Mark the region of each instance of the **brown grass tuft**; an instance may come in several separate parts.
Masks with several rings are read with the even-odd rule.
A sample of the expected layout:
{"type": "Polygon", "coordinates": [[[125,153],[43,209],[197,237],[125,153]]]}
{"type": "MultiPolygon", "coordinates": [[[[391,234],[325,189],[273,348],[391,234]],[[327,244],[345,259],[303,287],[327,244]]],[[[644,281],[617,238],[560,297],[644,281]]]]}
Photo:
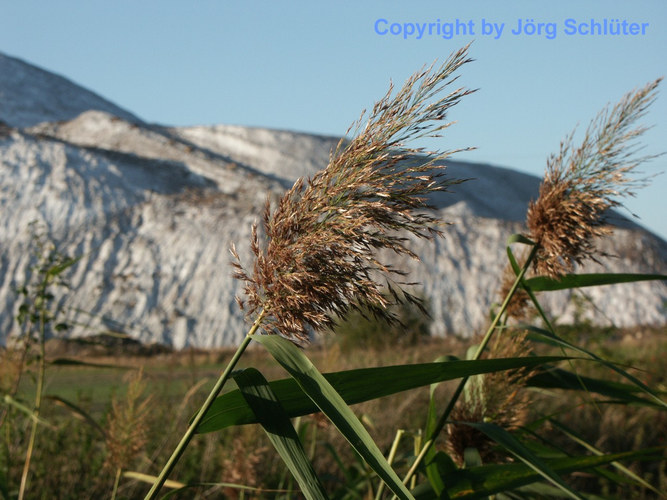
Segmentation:
{"type": "Polygon", "coordinates": [[[438,99],[434,97],[455,80],[451,75],[467,61],[467,47],[453,54],[442,66],[427,68],[413,75],[392,98],[392,88],[374,107],[366,123],[362,126],[364,114],[354,126],[354,138],[347,143],[342,140],[331,156],[328,166],[308,181],[300,179],[282,198],[272,214],[268,201],[262,221],[266,244],[261,243],[257,228],[253,227],[251,247],[255,260],[252,273],[245,272],[233,247],[235,277],[245,281],[246,303],[239,301],[249,317],[256,317],[262,310],[266,317],[261,327],[267,333],[277,333],[295,341],[306,341],[312,328],[318,330],[332,327],[336,317],[342,317],[351,309],[366,309],[376,316],[390,320],[394,319],[386,307],[394,301],[420,302],[416,298],[392,284],[401,271],[376,259],[376,251],[384,249],[417,258],[406,246],[406,232],[421,238],[432,238],[441,234],[440,221],[424,211],[430,208],[428,195],[460,182],[444,178],[444,166],[439,162],[456,151],[434,152],[405,147],[406,142],[425,137],[437,137],[450,123],[441,123],[450,108],[471,91],[459,88],[438,99]],[[391,294],[388,299],[376,277],[383,276],[391,294]]]}
{"type": "MultiPolygon", "coordinates": [[[[222,468],[222,482],[249,487],[255,487],[259,486],[259,476],[258,472],[261,468],[267,448],[263,447],[249,450],[247,443],[240,437],[236,437],[233,442],[233,451],[223,459],[222,468]]],[[[245,491],[230,486],[224,488],[224,493],[226,498],[233,499],[245,498],[245,491]]]]}
{"type": "MultiPolygon", "coordinates": [[[[491,422],[508,430],[516,429],[525,424],[528,416],[529,394],[524,390],[525,382],[534,372],[525,368],[520,370],[495,372],[472,377],[466,389],[465,398],[458,402],[451,415],[451,420],[458,422],[491,422]]],[[[503,459],[494,452],[494,442],[480,431],[464,424],[451,424],[448,429],[448,447],[453,459],[462,465],[466,448],[476,448],[484,463],[503,459]]],[[[486,357],[491,358],[527,357],[530,349],[525,332],[508,332],[503,335],[499,335],[486,357]]]]}
{"type": "Polygon", "coordinates": [[[140,370],[129,374],[126,378],[128,383],[126,396],[122,399],[114,397],[112,401],[112,408],[108,419],[106,436],[107,452],[105,466],[112,470],[116,470],[129,467],[134,459],[143,449],[147,441],[148,419],[152,397],[149,396],[140,401],[146,389],[146,383],[142,376],[144,371],[140,370]]]}
{"type": "Polygon", "coordinates": [[[615,106],[605,108],[591,123],[586,131],[582,144],[576,149],[572,144],[572,134],[561,143],[559,155],[553,155],[548,159],[546,174],[540,189],[538,199],[530,204],[527,217],[527,223],[531,236],[539,245],[535,268],[537,272],[555,278],[572,271],[575,265],[587,260],[595,260],[594,240],[611,232],[611,228],[605,224],[605,211],[621,205],[620,198],[633,195],[635,189],[646,184],[646,179],[635,179],[631,177],[639,165],[655,156],[635,156],[639,148],[633,143],[647,128],[634,126],[656,97],[656,90],[661,78],[634,92],[629,93],[615,106]]]}

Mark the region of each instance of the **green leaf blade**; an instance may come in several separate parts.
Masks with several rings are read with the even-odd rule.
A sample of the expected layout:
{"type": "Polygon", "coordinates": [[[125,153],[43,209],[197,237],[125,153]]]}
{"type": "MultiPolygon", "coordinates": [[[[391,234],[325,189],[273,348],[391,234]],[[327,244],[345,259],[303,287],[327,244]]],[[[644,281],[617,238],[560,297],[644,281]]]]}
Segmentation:
{"type": "Polygon", "coordinates": [[[533,375],[526,382],[527,386],[545,389],[552,389],[573,390],[591,392],[612,398],[616,401],[625,403],[651,407],[662,408],[662,405],[652,400],[638,396],[636,393],[641,392],[640,388],[634,385],[617,382],[580,375],[558,368],[554,368],[547,371],[540,372],[533,375]]]}
{"type": "Polygon", "coordinates": [[[413,497],[389,464],[371,437],[358,419],[347,405],[343,399],[301,351],[289,341],[280,337],[267,335],[254,337],[257,341],[263,344],[272,355],[295,379],[301,388],[332,422],[357,452],[399,498],[403,499],[412,500],[413,497]]]}
{"type": "MultiPolygon", "coordinates": [[[[570,358],[559,356],[475,360],[462,360],[349,370],[339,372],[324,374],[324,378],[332,385],[348,405],[355,404],[444,381],[496,371],[523,368],[531,368],[564,360],[570,358]]],[[[257,423],[254,416],[238,391],[232,391],[217,398],[198,428],[199,433],[213,432],[229,426],[257,423]]],[[[312,400],[304,394],[295,380],[290,378],[270,382],[271,387],[290,418],[317,412],[318,408],[312,400]]]]}
{"type": "MultiPolygon", "coordinates": [[[[513,463],[509,464],[497,464],[485,465],[468,469],[447,470],[443,478],[448,486],[447,493],[451,498],[471,500],[485,498],[494,494],[516,490],[525,486],[541,484],[542,476],[527,464],[523,463],[513,463]]],[[[545,464],[553,471],[562,474],[591,469],[622,460],[629,460],[640,459],[660,450],[652,449],[618,453],[599,456],[584,456],[544,459],[545,464]]]]}
{"type": "Polygon", "coordinates": [[[656,280],[667,280],[667,276],[658,274],[609,273],[595,273],[593,274],[572,274],[563,276],[558,279],[554,279],[543,276],[536,277],[525,280],[525,285],[535,292],[546,291],[552,291],[576,288],[607,285],[656,280]]]}
{"type": "Polygon", "coordinates": [[[260,372],[252,368],[234,374],[234,378],[244,398],[267,434],[274,447],[297,481],[305,497],[310,500],[322,500],[327,498],[325,491],[310,462],[307,457],[297,434],[282,406],[266,380],[260,372]]]}
{"type": "Polygon", "coordinates": [[[554,470],[543,460],[537,456],[518,440],[503,428],[495,424],[487,423],[475,423],[463,422],[467,425],[481,431],[516,457],[542,477],[567,494],[572,498],[579,500],[583,500],[583,497],[570,488],[554,470]]]}
{"type": "Polygon", "coordinates": [[[586,356],[592,360],[597,362],[620,375],[632,383],[642,391],[652,398],[657,404],[663,408],[667,408],[667,402],[664,401],[657,392],[653,390],[640,380],[623,369],[615,363],[606,360],[598,356],[594,353],[588,350],[571,343],[555,334],[551,331],[535,327],[528,327],[527,329],[533,337],[543,338],[550,342],[565,348],[570,349],[586,356]]]}

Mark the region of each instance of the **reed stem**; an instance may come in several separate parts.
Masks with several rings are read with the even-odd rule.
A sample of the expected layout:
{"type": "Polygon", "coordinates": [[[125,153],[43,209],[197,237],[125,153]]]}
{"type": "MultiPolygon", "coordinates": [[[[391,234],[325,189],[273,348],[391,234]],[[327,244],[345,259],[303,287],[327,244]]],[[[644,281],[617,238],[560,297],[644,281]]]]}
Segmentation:
{"type": "Polygon", "coordinates": [[[44,298],[46,294],[47,281],[43,281],[40,286],[40,298],[42,298],[39,321],[39,358],[37,382],[35,396],[35,402],[30,436],[24,464],[18,496],[18,500],[23,500],[27,487],[32,457],[38,428],[42,402],[46,367],[45,356],[45,346],[46,314],[44,298]]]}
{"type": "Polygon", "coordinates": [[[202,405],[167,462],[150,490],[144,500],[152,500],[156,498],[160,490],[192,439],[199,425],[224,386],[233,370],[244,352],[252,340],[252,336],[258,329],[265,315],[264,311],[261,311],[257,318],[239,346],[232,358],[212,389],[206,400],[202,405]]]}
{"type": "MultiPolygon", "coordinates": [[[[406,485],[414,475],[417,469],[434,443],[437,437],[445,426],[450,415],[457,401],[464,389],[470,377],[463,377],[451,398],[447,407],[421,449],[421,450],[406,475],[403,481],[406,485]]],[[[519,286],[537,253],[539,246],[535,244],[510,289],[481,342],[472,360],[478,360],[486,348],[494,333],[511,300],[519,286]]]]}

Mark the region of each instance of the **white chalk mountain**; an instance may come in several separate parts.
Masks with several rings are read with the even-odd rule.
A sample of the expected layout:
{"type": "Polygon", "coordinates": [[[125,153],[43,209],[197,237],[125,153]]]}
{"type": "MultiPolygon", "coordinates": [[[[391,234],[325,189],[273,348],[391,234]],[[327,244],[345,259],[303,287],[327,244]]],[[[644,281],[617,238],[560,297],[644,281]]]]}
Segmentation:
{"type": "MultiPolygon", "coordinates": [[[[68,277],[72,287],[65,304],[69,319],[75,326],[68,335],[90,335],[109,331],[122,332],[145,343],[157,342],[177,347],[234,345],[246,330],[234,298],[241,286],[231,278],[228,248],[233,241],[249,265],[248,248],[251,223],[258,218],[268,193],[277,196],[298,177],[311,175],[325,166],[338,138],[284,131],[234,126],[169,127],[147,124],[121,108],[63,78],[0,53],[0,344],[17,331],[14,319],[19,303],[14,289],[24,281],[30,265],[28,224],[34,220],[43,221],[62,252],[82,257],[68,277]]],[[[540,179],[505,168],[452,161],[448,172],[454,178],[474,178],[435,199],[441,219],[455,223],[446,230],[446,238],[433,242],[415,241],[413,245],[423,262],[402,262],[431,303],[434,335],[472,335],[484,328],[506,259],[505,239],[521,229],[528,201],[536,195],[540,179]]],[[[665,324],[667,288],[664,282],[647,282],[628,285],[585,289],[592,304],[585,312],[597,321],[620,325],[665,324]]],[[[620,229],[600,246],[614,257],[587,268],[591,271],[667,273],[667,242],[620,216],[615,217],[620,229]]],[[[581,309],[581,303],[561,292],[546,299],[550,312],[565,321],[581,309]]]]}
{"type": "Polygon", "coordinates": [[[132,122],[142,122],[139,118],[97,95],[62,77],[15,58],[0,53],[0,120],[18,127],[24,127],[47,121],[69,120],[83,112],[93,109],[104,111],[132,122]]]}

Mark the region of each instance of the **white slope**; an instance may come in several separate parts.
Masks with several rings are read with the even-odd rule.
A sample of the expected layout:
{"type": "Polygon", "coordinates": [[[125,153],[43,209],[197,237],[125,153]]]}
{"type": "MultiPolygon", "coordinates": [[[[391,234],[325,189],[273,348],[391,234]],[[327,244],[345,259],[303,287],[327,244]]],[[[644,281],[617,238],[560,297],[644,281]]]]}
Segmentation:
{"type": "Polygon", "coordinates": [[[335,150],[340,138],[296,133],[285,131],[227,125],[216,125],[214,126],[176,127],[170,129],[174,134],[204,149],[217,153],[285,181],[290,185],[298,178],[310,176],[327,165],[331,151],[335,150]]]}
{"type": "Polygon", "coordinates": [[[132,122],[142,122],[139,118],[97,95],[62,77],[13,57],[0,53],[0,121],[14,127],[26,127],[47,121],[68,120],[87,110],[101,110],[132,122]]]}
{"type": "MultiPolygon", "coordinates": [[[[529,202],[537,196],[541,179],[506,168],[447,160],[447,174],[453,179],[470,179],[452,187],[450,192],[436,194],[433,200],[443,221],[451,222],[444,239],[434,242],[414,241],[413,245],[422,260],[417,263],[406,259],[399,264],[411,271],[410,281],[422,283],[422,290],[432,303],[434,322],[433,333],[437,335],[456,333],[466,336],[479,331],[484,327],[491,304],[498,299],[496,295],[502,271],[506,263],[506,241],[511,234],[522,231],[529,202]]],[[[312,175],[327,164],[330,152],[339,139],[284,131],[223,125],[207,127],[174,128],[175,133],[197,144],[258,169],[285,179],[289,185],[298,177],[312,175]]],[[[589,318],[604,323],[610,321],[622,326],[664,323],[666,318],[663,302],[667,297],[667,288],[664,283],[653,282],[629,285],[591,288],[583,291],[593,304],[588,310],[589,318]]],[[[618,227],[614,236],[601,244],[605,252],[616,257],[602,260],[603,264],[589,264],[580,272],[667,272],[667,245],[620,214],[611,212],[608,220],[618,227]]],[[[571,320],[579,307],[569,292],[550,294],[545,300],[548,309],[563,321],[571,320]]]]}
{"type": "Polygon", "coordinates": [[[251,223],[257,217],[253,210],[263,202],[263,185],[244,178],[235,194],[223,193],[181,164],[79,147],[14,131],[0,140],[0,256],[0,339],[17,332],[13,319],[19,304],[14,290],[24,282],[31,266],[27,226],[34,220],[43,221],[62,252],[82,257],[70,277],[72,289],[67,302],[68,318],[78,325],[70,335],[87,335],[108,330],[122,331],[144,342],[159,342],[180,347],[188,345],[219,345],[234,341],[232,331],[240,332],[242,319],[232,306],[237,287],[229,278],[229,240],[248,241],[251,223]]]}
{"type": "Polygon", "coordinates": [[[227,156],[201,148],[174,134],[163,127],[132,123],[102,111],[87,111],[69,121],[48,123],[42,123],[26,129],[25,131],[38,137],[54,139],[85,148],[126,154],[149,160],[175,162],[182,165],[190,172],[199,176],[225,193],[237,193],[248,183],[263,183],[257,188],[262,190],[279,187],[278,183],[270,177],[227,156]]]}
{"type": "MultiPolygon", "coordinates": [[[[70,335],[87,335],[111,329],[126,333],[143,342],[160,342],[179,348],[190,346],[216,346],[234,344],[244,332],[243,319],[233,298],[241,286],[231,278],[228,248],[235,242],[247,265],[251,223],[257,219],[267,192],[277,192],[276,183],[252,170],[264,164],[258,152],[251,164],[227,169],[221,156],[235,166],[232,153],[221,146],[214,152],[189,143],[187,155],[177,137],[172,144],[158,130],[129,124],[100,113],[87,113],[70,122],[21,131],[13,130],[0,140],[0,244],[3,256],[0,260],[0,338],[16,332],[13,317],[19,307],[13,290],[24,280],[29,268],[27,226],[34,219],[44,220],[63,251],[82,256],[71,277],[73,291],[68,300],[69,320],[80,325],[70,335]],[[216,167],[228,177],[214,175],[216,167]],[[236,185],[236,191],[225,191],[228,185],[236,185]],[[203,159],[215,154],[209,165],[203,159]]],[[[395,262],[411,272],[409,279],[423,284],[417,289],[429,298],[434,319],[433,335],[470,335],[483,330],[506,260],[504,243],[510,234],[522,230],[518,215],[536,190],[536,179],[510,170],[471,164],[453,163],[450,168],[455,177],[477,177],[438,200],[440,218],[451,223],[444,238],[435,242],[414,241],[413,247],[423,260],[395,262]]],[[[659,282],[585,290],[595,307],[588,310],[594,320],[625,325],[664,323],[667,288],[659,282]]],[[[605,245],[607,251],[618,256],[588,270],[624,272],[667,272],[667,244],[639,228],[619,230],[605,245]]],[[[329,143],[317,137],[280,131],[263,131],[268,144],[254,140],[247,150],[264,151],[288,161],[300,161],[299,151],[280,151],[280,145],[303,143],[314,164],[327,156],[329,143]]],[[[556,294],[545,301],[549,311],[565,321],[577,312],[577,304],[566,294],[556,294]]],[[[277,178],[290,172],[273,169],[277,178]]],[[[237,137],[235,147],[244,150],[237,137]]]]}
{"type": "MultiPolygon", "coordinates": [[[[42,220],[63,253],[82,257],[70,274],[72,288],[65,304],[69,320],[77,325],[68,335],[89,335],[108,330],[121,331],[141,341],[166,343],[177,348],[189,346],[207,347],[235,344],[245,332],[244,320],[234,300],[242,285],[231,278],[229,247],[234,242],[248,268],[253,266],[249,256],[250,227],[260,217],[266,197],[274,198],[297,177],[311,175],[325,166],[338,138],[232,126],[168,128],[142,124],[114,109],[100,109],[98,98],[68,81],[70,96],[62,103],[50,87],[60,78],[7,57],[1,64],[15,64],[24,75],[19,94],[16,75],[0,71],[0,89],[10,88],[18,102],[0,109],[0,119],[15,127],[0,127],[0,344],[17,332],[14,318],[20,304],[14,290],[24,282],[31,266],[27,228],[32,220],[42,220]],[[77,101],[83,112],[68,117],[77,101]]],[[[414,240],[413,248],[423,261],[402,260],[394,264],[410,271],[408,279],[422,284],[417,290],[430,299],[434,335],[473,335],[484,329],[507,258],[504,245],[511,234],[520,231],[529,200],[537,194],[538,178],[502,168],[448,161],[450,177],[473,179],[433,198],[440,219],[451,223],[444,238],[433,242],[414,240]]],[[[666,319],[667,287],[664,282],[648,282],[630,285],[585,289],[592,305],[585,312],[594,321],[619,325],[664,324],[666,319]]],[[[602,243],[602,250],[616,256],[586,267],[585,272],[667,272],[667,243],[620,217],[622,228],[602,243]]],[[[546,309],[560,321],[567,321],[580,312],[580,304],[566,292],[545,297],[546,309]]]]}
{"type": "MultiPolygon", "coordinates": [[[[327,165],[331,152],[335,150],[340,138],[278,130],[228,125],[177,127],[169,129],[173,134],[201,147],[260,172],[282,179],[285,187],[290,187],[298,177],[310,177],[327,165]]],[[[431,201],[439,208],[449,207],[449,212],[519,222],[524,221],[530,200],[537,197],[540,181],[538,177],[507,168],[463,161],[466,157],[463,153],[445,161],[448,176],[452,179],[468,179],[464,183],[453,186],[449,192],[436,194],[431,201]]],[[[614,212],[611,216],[614,224],[624,227],[639,228],[634,222],[614,212]]]]}

